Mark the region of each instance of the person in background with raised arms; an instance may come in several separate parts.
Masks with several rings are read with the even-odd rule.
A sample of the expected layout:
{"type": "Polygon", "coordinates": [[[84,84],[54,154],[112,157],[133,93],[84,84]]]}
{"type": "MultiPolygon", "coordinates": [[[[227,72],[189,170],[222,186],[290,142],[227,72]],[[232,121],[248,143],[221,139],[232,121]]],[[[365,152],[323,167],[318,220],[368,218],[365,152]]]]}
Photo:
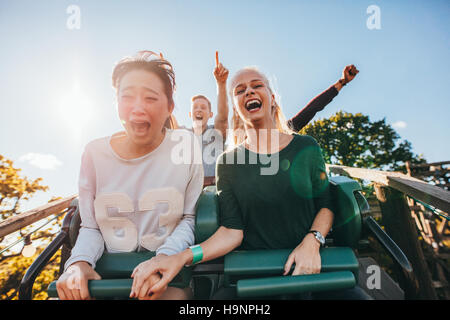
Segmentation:
{"type": "MultiPolygon", "coordinates": [[[[147,265],[147,269],[143,272],[149,276],[155,273],[162,274],[162,279],[150,289],[156,297],[164,292],[170,280],[185,266],[218,258],[237,248],[248,250],[275,249],[292,249],[291,253],[285,263],[284,274],[298,275],[319,273],[321,269],[321,259],[319,250],[332,226],[334,217],[325,165],[319,145],[312,137],[293,133],[288,129],[280,108],[266,77],[255,68],[244,68],[236,73],[231,82],[230,93],[233,103],[233,110],[241,119],[244,125],[245,139],[242,143],[221,155],[217,161],[217,193],[220,207],[219,228],[209,239],[178,254],[163,258],[147,265]],[[267,158],[280,164],[279,169],[269,173],[263,173],[268,166],[267,158]]],[[[358,287],[354,289],[342,291],[336,298],[366,299],[367,295],[358,287]]],[[[235,288],[221,288],[223,294],[215,297],[226,298],[236,298],[235,288]]]]}
{"type": "Polygon", "coordinates": [[[330,103],[338,94],[341,89],[355,78],[359,71],[353,64],[345,67],[339,80],[313,99],[300,111],[292,118],[288,122],[289,128],[296,132],[298,132],[312,120],[316,113],[324,109],[324,107],[330,103]]]}
{"type": "Polygon", "coordinates": [[[210,185],[215,184],[215,171],[216,159],[223,151],[226,138],[226,134],[228,127],[228,114],[229,112],[227,99],[226,84],[229,72],[219,61],[217,50],[216,53],[216,64],[213,73],[216,80],[218,97],[217,106],[217,114],[214,119],[214,125],[208,125],[209,119],[213,117],[211,103],[207,97],[203,95],[196,95],[191,98],[191,109],[188,116],[192,119],[192,130],[196,136],[201,138],[203,164],[205,180],[205,185],[210,185]]]}
{"type": "MultiPolygon", "coordinates": [[[[66,264],[64,272],[58,280],[56,285],[59,298],[65,300],[90,299],[87,283],[91,279],[100,279],[100,275],[95,271],[96,262],[102,255],[105,249],[109,252],[155,251],[157,255],[148,261],[156,260],[163,256],[177,254],[194,243],[194,230],[195,204],[202,190],[203,180],[203,171],[201,162],[190,159],[189,163],[174,164],[172,151],[180,143],[175,138],[171,116],[174,106],[175,75],[171,63],[150,51],[141,51],[135,56],[122,59],[114,68],[112,79],[117,94],[118,114],[125,131],[91,141],[85,148],[82,158],[79,179],[79,204],[81,220],[81,226],[76,243],[66,264]]],[[[130,297],[142,299],[149,299],[147,289],[160,277],[156,273],[140,283],[140,290],[132,290],[130,297]]],[[[159,298],[170,299],[186,299],[192,296],[190,288],[170,288],[159,298]]],[[[134,279],[142,279],[140,269],[145,262],[136,267],[132,275],[134,279]]],[[[200,149],[192,133],[188,132],[195,146],[200,149]]]]}
{"type": "MultiPolygon", "coordinates": [[[[227,137],[228,121],[228,106],[226,86],[229,71],[219,62],[218,51],[216,51],[216,64],[213,73],[216,79],[217,87],[218,112],[214,120],[214,125],[208,125],[208,120],[213,117],[213,113],[211,109],[211,104],[208,98],[203,95],[197,95],[191,98],[191,109],[189,116],[193,122],[193,130],[196,135],[202,138],[202,153],[205,181],[205,186],[215,184],[215,171],[216,159],[222,152],[227,137]]],[[[322,110],[328,105],[344,86],[354,79],[358,71],[354,65],[349,65],[344,68],[341,78],[334,84],[313,99],[300,111],[292,118],[287,121],[287,124],[290,129],[296,132],[300,131],[308,122],[312,120],[316,113],[322,110]]],[[[234,114],[232,120],[233,125],[235,129],[234,144],[238,144],[242,142],[243,137],[238,137],[243,131],[243,125],[241,119],[234,114]]]]}

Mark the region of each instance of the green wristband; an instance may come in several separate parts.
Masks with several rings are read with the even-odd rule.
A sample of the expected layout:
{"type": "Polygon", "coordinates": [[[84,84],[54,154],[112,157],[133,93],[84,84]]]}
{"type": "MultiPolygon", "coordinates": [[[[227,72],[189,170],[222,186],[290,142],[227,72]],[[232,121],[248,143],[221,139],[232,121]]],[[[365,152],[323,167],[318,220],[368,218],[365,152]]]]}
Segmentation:
{"type": "Polygon", "coordinates": [[[193,265],[199,263],[203,258],[203,251],[201,246],[199,245],[196,245],[189,247],[192,250],[193,256],[192,266],[193,265]]]}

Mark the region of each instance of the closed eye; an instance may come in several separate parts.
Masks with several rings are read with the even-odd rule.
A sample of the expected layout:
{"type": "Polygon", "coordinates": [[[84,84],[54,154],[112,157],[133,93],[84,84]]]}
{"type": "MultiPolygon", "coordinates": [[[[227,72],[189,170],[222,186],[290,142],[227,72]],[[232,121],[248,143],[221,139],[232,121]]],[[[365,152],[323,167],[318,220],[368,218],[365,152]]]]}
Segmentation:
{"type": "Polygon", "coordinates": [[[242,94],[245,90],[245,88],[241,87],[236,89],[235,90],[235,94],[237,95],[242,94]]]}

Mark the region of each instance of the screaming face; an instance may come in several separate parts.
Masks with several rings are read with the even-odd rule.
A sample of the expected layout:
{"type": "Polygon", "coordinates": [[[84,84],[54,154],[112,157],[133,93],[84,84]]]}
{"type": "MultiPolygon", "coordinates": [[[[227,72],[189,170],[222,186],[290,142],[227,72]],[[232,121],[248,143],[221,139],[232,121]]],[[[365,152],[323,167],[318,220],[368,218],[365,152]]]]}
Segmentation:
{"type": "Polygon", "coordinates": [[[163,132],[163,128],[166,120],[169,116],[174,107],[169,105],[168,100],[164,92],[164,86],[162,81],[153,73],[143,70],[136,69],[131,71],[124,75],[120,82],[118,93],[118,104],[119,116],[130,139],[137,144],[148,144],[155,140],[160,139],[163,132]]]}
{"type": "Polygon", "coordinates": [[[209,103],[210,102],[203,98],[194,98],[193,102],[192,103],[191,112],[189,112],[189,115],[192,119],[195,126],[195,123],[201,123],[202,126],[206,126],[206,125],[208,121],[212,116],[212,115],[209,103]]]}
{"type": "Polygon", "coordinates": [[[268,85],[266,78],[256,70],[250,69],[244,69],[237,74],[233,79],[231,86],[232,90],[233,102],[240,117],[246,122],[252,122],[264,119],[271,121],[271,108],[274,97],[268,85]]]}

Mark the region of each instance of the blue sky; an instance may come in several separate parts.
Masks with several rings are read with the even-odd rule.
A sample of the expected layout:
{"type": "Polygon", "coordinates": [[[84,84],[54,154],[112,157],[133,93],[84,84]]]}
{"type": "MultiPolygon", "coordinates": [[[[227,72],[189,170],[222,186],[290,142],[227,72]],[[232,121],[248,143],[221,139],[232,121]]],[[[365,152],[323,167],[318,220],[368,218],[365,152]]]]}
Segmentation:
{"type": "Polygon", "coordinates": [[[273,82],[286,117],[291,117],[311,99],[337,80],[346,64],[355,64],[361,72],[317,118],[330,116],[338,110],[369,115],[372,121],[385,118],[388,123],[395,125],[401,138],[411,142],[415,153],[423,154],[429,162],[450,160],[449,131],[450,11],[449,1],[243,1],[205,1],[195,0],[173,1],[10,1],[0,0],[0,102],[2,113],[0,121],[0,154],[12,159],[28,178],[43,177],[50,190],[35,196],[24,209],[45,203],[51,196],[65,196],[76,193],[80,158],[85,144],[89,141],[121,130],[111,84],[112,67],[119,59],[143,49],[161,51],[174,67],[177,79],[175,116],[181,124],[189,125],[188,111],[191,96],[201,93],[210,97],[214,105],[216,101],[216,88],[213,76],[214,54],[218,49],[221,62],[233,73],[246,65],[257,65],[273,82]],[[381,29],[370,30],[366,25],[369,5],[380,7],[381,29]],[[66,11],[71,4],[80,8],[80,29],[70,30],[66,24],[71,14],[66,11]]]}

